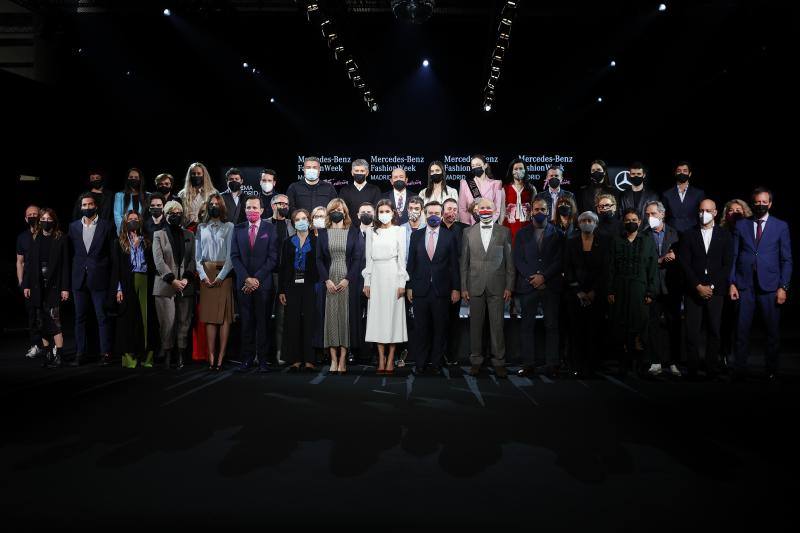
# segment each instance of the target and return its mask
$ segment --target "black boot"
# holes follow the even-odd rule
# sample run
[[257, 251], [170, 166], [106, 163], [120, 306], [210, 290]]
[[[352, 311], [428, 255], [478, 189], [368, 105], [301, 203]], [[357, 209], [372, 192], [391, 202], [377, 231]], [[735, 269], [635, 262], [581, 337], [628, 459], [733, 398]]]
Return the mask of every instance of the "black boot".
[[51, 366], [54, 356], [55, 347], [56, 346], [52, 345], [47, 348], [42, 357], [42, 363], [41, 367], [44, 368]]
[[183, 360], [184, 362], [184, 349], [178, 348], [177, 351], [177, 369], [182, 369], [184, 365]]
[[50, 367], [54, 368], [58, 368], [62, 366], [62, 362], [60, 353], [60, 349], [54, 346], [51, 355]]
[[165, 355], [164, 360], [164, 368], [168, 370], [171, 368], [171, 361], [172, 357], [173, 349], [167, 349], [163, 351]]

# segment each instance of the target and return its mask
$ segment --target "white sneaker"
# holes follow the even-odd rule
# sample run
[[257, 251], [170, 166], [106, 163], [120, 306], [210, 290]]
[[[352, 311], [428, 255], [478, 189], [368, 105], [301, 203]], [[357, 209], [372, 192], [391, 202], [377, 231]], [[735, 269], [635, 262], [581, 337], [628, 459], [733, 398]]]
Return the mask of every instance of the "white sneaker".
[[28, 351], [26, 352], [25, 357], [30, 358], [34, 358], [38, 357], [41, 353], [42, 350], [36, 345], [32, 345]]
[[649, 374], [653, 376], [657, 376], [661, 374], [662, 372], [662, 368], [661, 364], [651, 364], [650, 369], [649, 367], [648, 374]]
[[677, 366], [675, 364], [671, 364], [673, 365], [670, 365], [669, 370], [670, 374], [675, 377], [681, 377], [681, 373]]

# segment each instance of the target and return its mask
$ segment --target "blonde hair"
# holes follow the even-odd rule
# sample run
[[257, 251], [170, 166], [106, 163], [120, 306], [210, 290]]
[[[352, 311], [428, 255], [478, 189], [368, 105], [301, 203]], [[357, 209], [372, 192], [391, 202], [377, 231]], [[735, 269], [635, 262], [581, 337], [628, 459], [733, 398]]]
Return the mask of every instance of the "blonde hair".
[[330, 228], [332, 223], [330, 219], [330, 212], [338, 207], [341, 207], [344, 213], [344, 217], [343, 222], [344, 228], [349, 228], [351, 225], [351, 220], [347, 206], [343, 200], [339, 198], [333, 198], [327, 205], [326, 210], [325, 227]]
[[735, 204], [739, 205], [742, 209], [744, 218], [748, 218], [752, 217], [752, 211], [748, 204], [744, 200], [740, 199], [732, 199], [725, 204], [724, 208], [720, 214], [720, 221], [719, 223], [721, 227], [727, 227], [728, 223], [727, 218], [727, 214], [730, 207]]

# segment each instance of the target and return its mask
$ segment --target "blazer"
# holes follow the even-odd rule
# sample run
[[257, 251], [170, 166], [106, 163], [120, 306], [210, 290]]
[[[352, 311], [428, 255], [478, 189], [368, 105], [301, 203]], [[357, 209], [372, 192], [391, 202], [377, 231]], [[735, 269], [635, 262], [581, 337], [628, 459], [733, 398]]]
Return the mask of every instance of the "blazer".
[[[405, 203], [403, 207], [403, 212], [398, 214], [399, 222], [401, 224], [405, 224], [408, 220], [408, 200], [419, 194], [411, 191], [407, 187], [405, 190]], [[386, 199], [390, 201], [393, 208], [396, 212], [395, 196], [395, 192], [393, 188], [382, 194], [382, 199]]]
[[113, 260], [112, 245], [115, 238], [114, 223], [98, 217], [97, 224], [90, 248], [87, 253], [83, 240], [82, 218], [69, 224], [68, 234], [72, 249], [71, 284], [74, 291], [85, 287], [91, 290], [108, 290]]
[[705, 192], [701, 189], [692, 186], [688, 186], [682, 202], [681, 200], [676, 185], [666, 191], [662, 195], [662, 200], [666, 209], [666, 222], [673, 227], [680, 233], [682, 233], [698, 226], [698, 221], [699, 205], [705, 197]]
[[[677, 263], [678, 257], [676, 257], [676, 260], [671, 262], [659, 262], [657, 270], [657, 285], [655, 295], [666, 294], [679, 291], [682, 283], [681, 278], [682, 271], [681, 266]], [[656, 254], [659, 259], [665, 255], [671, 250], [678, 256], [679, 256], [679, 244], [680, 237], [678, 231], [665, 223], [664, 228], [665, 234], [660, 253], [656, 245]], [[653, 235], [653, 230], [648, 226], [646, 230], [641, 231], [643, 237], [649, 238], [653, 240], [654, 246], [656, 241]]]
[[[544, 191], [541, 191], [535, 195], [534, 200], [544, 200], [548, 207], [548, 211], [551, 221], [555, 219], [556, 214], [554, 210], [553, 202], [549, 187], [545, 187]], [[559, 200], [562, 198], [570, 198], [574, 200], [574, 194], [571, 192], [560, 188], [557, 198]]]
[[[95, 199], [99, 218], [110, 222], [114, 222], [114, 211], [115, 197], [114, 193], [104, 187], [101, 193], [92, 193]], [[72, 221], [79, 220], [81, 219], [81, 200], [79, 195], [74, 204], [72, 214]]]
[[[227, 221], [231, 222], [235, 225], [246, 221], [245, 210], [245, 205], [247, 197], [244, 192], [240, 192], [238, 206], [236, 203], [232, 193], [229, 189], [221, 193], [221, 195], [225, 203], [227, 217]], [[265, 213], [270, 209], [269, 206], [265, 206]]]
[[592, 254], [587, 260], [584, 255], [581, 235], [566, 240], [564, 247], [563, 264], [565, 282], [571, 291], [579, 292], [595, 291], [595, 301], [599, 298], [606, 299], [606, 278], [607, 256], [610, 244], [610, 238], [600, 233], [595, 230], [592, 246]]
[[563, 282], [562, 269], [562, 262], [564, 238], [557, 228], [549, 223], [545, 223], [540, 250], [536, 241], [533, 224], [526, 226], [517, 233], [513, 249], [513, 257], [517, 275], [516, 280], [515, 292], [522, 294], [530, 293], [535, 290], [528, 281], [530, 276], [538, 273], [544, 275], [546, 288], [555, 291], [560, 291]]
[[53, 305], [60, 301], [60, 293], [57, 300], [53, 301], [53, 292], [70, 291], [70, 276], [69, 253], [66, 235], [52, 239], [49, 256], [46, 258], [47, 262], [48, 279], [45, 285], [40, 269], [41, 258], [40, 251], [41, 234], [33, 240], [24, 265], [22, 284], [22, 288], [31, 290], [30, 300], [36, 308], [43, 304]]
[[733, 235], [733, 264], [729, 281], [740, 289], [753, 289], [753, 279], [756, 278], [760, 289], [769, 292], [774, 292], [780, 287], [789, 288], [793, 267], [789, 228], [787, 223], [769, 214], [763, 229], [762, 237], [758, 245], [755, 240], [754, 219], [738, 220]]
[[[350, 284], [356, 284], [361, 274], [361, 266], [365, 251], [360, 229], [356, 226], [351, 226], [348, 231], [346, 243], [346, 264], [347, 272], [346, 277]], [[320, 281], [325, 282], [329, 279], [329, 271], [332, 259], [330, 255], [328, 229], [320, 229], [318, 233], [316, 261]]]
[[255, 278], [259, 280], [260, 288], [266, 290], [272, 287], [272, 274], [279, 265], [279, 246], [276, 229], [274, 225], [261, 220], [255, 239], [253, 248], [251, 249], [249, 239], [249, 221], [235, 225], [231, 248], [231, 259], [236, 276], [237, 291], [240, 289], [246, 278]]
[[507, 227], [494, 223], [488, 248], [484, 250], [480, 233], [482, 224], [477, 223], [464, 230], [462, 249], [460, 260], [461, 278], [461, 291], [470, 291], [470, 295], [480, 296], [486, 293], [491, 296], [501, 296], [505, 290], [513, 290], [515, 278], [515, 271], [511, 245], [511, 232]]
[[646, 227], [647, 223], [646, 218], [644, 215], [646, 203], [653, 201], [659, 201], [659, 197], [657, 193], [644, 187], [641, 193], [638, 204], [634, 200], [634, 192], [629, 189], [623, 192], [619, 197], [619, 205], [618, 212], [621, 219], [626, 209], [635, 209], [639, 215], [642, 222], [642, 227]]
[[728, 286], [727, 282], [733, 260], [733, 243], [729, 230], [714, 225], [708, 252], [706, 252], [700, 227], [686, 232], [681, 239], [680, 248], [678, 259], [683, 270], [687, 294], [695, 295], [697, 284], [713, 285], [716, 291], [721, 291], [726, 295]]
[[173, 238], [167, 233], [172, 232], [170, 227], [154, 232], [152, 247], [153, 259], [156, 272], [153, 287], [153, 296], [174, 297], [177, 292], [170, 283], [175, 280], [185, 279], [189, 281], [183, 292], [185, 296], [193, 295], [195, 291], [194, 282], [196, 271], [195, 244], [194, 233], [182, 228], [182, 240], [181, 244], [184, 248], [182, 264], [176, 264], [173, 246], [180, 245], [173, 242]]
[[433, 257], [429, 258], [427, 248], [428, 228], [413, 232], [411, 236], [406, 269], [409, 276], [407, 287], [412, 289], [414, 297], [424, 297], [430, 294], [436, 297], [448, 297], [453, 290], [459, 291], [461, 286], [458, 258], [457, 241], [454, 233], [440, 226], [437, 231], [438, 237]]
[[[280, 263], [278, 271], [278, 290], [279, 294], [286, 294], [290, 286], [295, 285], [295, 269], [294, 262], [296, 254], [296, 248], [289, 237], [283, 243], [282, 250], [280, 254]], [[304, 283], [297, 287], [304, 287], [312, 291], [319, 278], [317, 269], [316, 258], [316, 242], [318, 238], [314, 236], [313, 232], [309, 232], [307, 239], [311, 247], [306, 256]]]

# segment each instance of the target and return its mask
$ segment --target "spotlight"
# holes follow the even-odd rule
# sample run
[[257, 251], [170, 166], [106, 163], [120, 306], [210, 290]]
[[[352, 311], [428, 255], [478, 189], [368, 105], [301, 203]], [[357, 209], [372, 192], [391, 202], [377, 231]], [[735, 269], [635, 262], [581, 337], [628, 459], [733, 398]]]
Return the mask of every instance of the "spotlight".
[[422, 63], [423, 67], [428, 67], [429, 65], [429, 61], [428, 59], [424, 59]]
[[615, 68], [616, 66], [616, 62], [615, 60], [611, 60], [610, 65], [611, 68]]
[[491, 104], [487, 103], [486, 105], [485, 103], [484, 109], [486, 112], [490, 112], [492, 108]]
[[168, 17], [171, 16], [171, 10], [169, 8], [165, 8], [163, 11], [163, 15]]
[[275, 98], [273, 97], [272, 96], [269, 100], [270, 103], [275, 103]]
[[247, 62], [243, 62], [242, 65], [242, 67], [246, 69], [249, 68], [249, 64]]
[[597, 100], [596, 98], [597, 103], [602, 103], [603, 101], [603, 97], [597, 97]]
[[658, 8], [659, 13], [660, 12], [664, 12], [667, 10], [667, 6], [665, 3], [661, 3]]
[[257, 69], [256, 68], [252, 68], [252, 73], [255, 73], [253, 74], [257, 73]]

